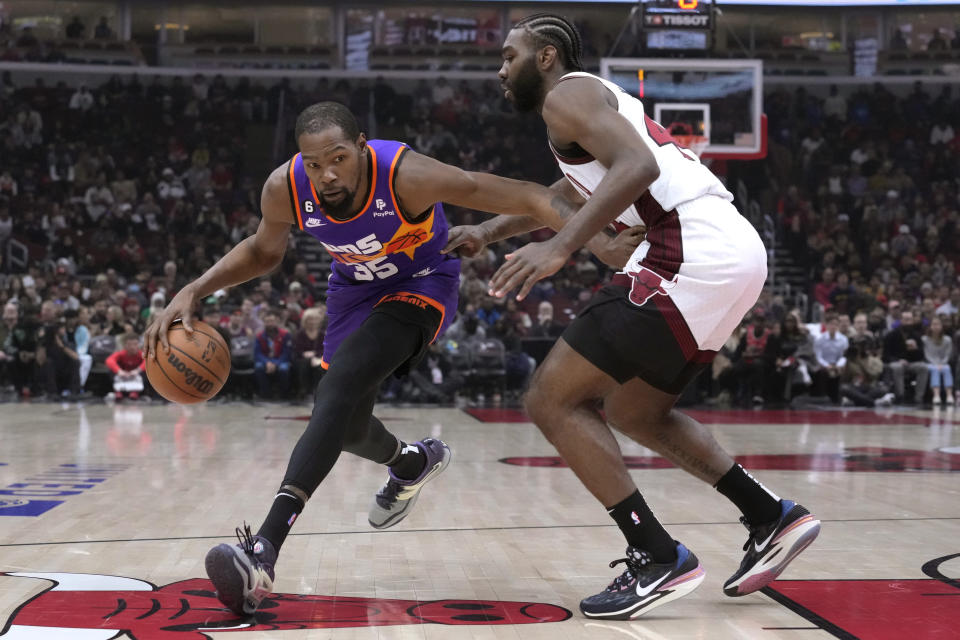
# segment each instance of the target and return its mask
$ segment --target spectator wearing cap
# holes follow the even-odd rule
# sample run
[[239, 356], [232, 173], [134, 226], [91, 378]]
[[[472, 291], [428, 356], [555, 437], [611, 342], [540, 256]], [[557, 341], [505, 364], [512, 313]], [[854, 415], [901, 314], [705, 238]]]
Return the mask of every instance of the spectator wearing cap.
[[280, 315], [274, 308], [268, 308], [263, 315], [264, 329], [256, 335], [254, 354], [254, 375], [258, 385], [260, 396], [265, 399], [274, 398], [274, 391], [281, 397], [285, 396], [289, 390], [289, 382], [292, 359], [292, 340], [288, 331], [279, 326]]
[[126, 326], [134, 333], [140, 334], [144, 331], [146, 324], [141, 314], [142, 307], [139, 301], [135, 298], [126, 298], [123, 304], [124, 321]]
[[298, 305], [301, 309], [314, 307], [314, 299], [304, 289], [303, 285], [299, 281], [295, 280], [288, 285], [288, 292], [282, 302], [285, 306]]
[[151, 295], [149, 307], [147, 307], [141, 312], [142, 320], [145, 325], [149, 325], [154, 316], [158, 315], [162, 312], [166, 305], [166, 298], [163, 291], [156, 291]]
[[211, 296], [205, 300], [203, 305], [201, 319], [215, 329], [221, 336], [224, 340], [229, 352], [233, 337], [226, 326], [219, 303], [215, 297]]
[[901, 224], [898, 229], [898, 235], [891, 239], [890, 244], [890, 250], [896, 256], [903, 256], [909, 254], [917, 248], [918, 243], [916, 237], [911, 234], [910, 227], [906, 224]]

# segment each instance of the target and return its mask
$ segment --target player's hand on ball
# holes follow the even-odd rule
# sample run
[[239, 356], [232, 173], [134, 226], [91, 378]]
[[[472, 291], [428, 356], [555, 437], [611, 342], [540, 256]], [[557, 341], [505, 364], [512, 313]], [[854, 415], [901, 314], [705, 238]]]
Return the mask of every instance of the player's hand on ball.
[[145, 358], [157, 358], [158, 341], [166, 354], [169, 352], [169, 344], [167, 334], [169, 327], [175, 320], [180, 319], [188, 335], [193, 333], [192, 314], [197, 302], [197, 295], [194, 289], [188, 285], [182, 289], [170, 302], [163, 311], [154, 317], [144, 332]]
[[642, 225], [637, 225], [626, 229], [610, 240], [603, 255], [598, 256], [604, 263], [613, 268], [619, 270], [623, 269], [633, 254], [636, 248], [645, 239], [647, 228]]
[[485, 234], [479, 225], [462, 225], [451, 228], [448, 233], [448, 240], [446, 245], [440, 252], [445, 254], [458, 249], [459, 256], [470, 258], [477, 256], [486, 246], [488, 242]]
[[516, 297], [517, 301], [524, 300], [536, 282], [557, 272], [567, 261], [570, 254], [551, 241], [529, 244], [506, 256], [507, 260], [491, 278], [489, 293], [497, 297], [503, 297], [508, 292], [519, 287], [519, 291]]

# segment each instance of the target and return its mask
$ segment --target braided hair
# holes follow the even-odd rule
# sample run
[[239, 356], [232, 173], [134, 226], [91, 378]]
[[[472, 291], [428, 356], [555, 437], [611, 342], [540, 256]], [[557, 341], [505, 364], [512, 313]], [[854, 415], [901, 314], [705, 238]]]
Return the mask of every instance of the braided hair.
[[548, 45], [554, 46], [560, 55], [561, 61], [568, 70], [582, 71], [584, 67], [582, 61], [583, 47], [580, 35], [571, 21], [561, 15], [546, 13], [539, 13], [525, 17], [514, 25], [513, 29], [522, 29], [531, 36], [536, 49], [540, 49]]

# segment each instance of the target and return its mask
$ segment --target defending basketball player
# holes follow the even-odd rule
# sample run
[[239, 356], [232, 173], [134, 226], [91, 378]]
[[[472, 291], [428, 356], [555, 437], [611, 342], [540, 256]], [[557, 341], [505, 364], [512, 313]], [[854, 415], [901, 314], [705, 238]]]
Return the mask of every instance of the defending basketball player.
[[[675, 144], [662, 127], [644, 114], [643, 104], [612, 83], [582, 71], [580, 36], [566, 18], [542, 13], [520, 21], [506, 36], [499, 75], [507, 97], [520, 111], [538, 110], [547, 126], [551, 149], [565, 177], [554, 188], [583, 205], [556, 236], [545, 242], [529, 244], [513, 253], [491, 279], [491, 292], [500, 297], [517, 288], [521, 300], [537, 281], [557, 271], [585, 240], [610, 223], [647, 226], [647, 236], [609, 286], [600, 291], [564, 333], [536, 373], [526, 400], [527, 412], [587, 488], [606, 507], [628, 541], [625, 559], [627, 570], [604, 591], [581, 601], [581, 611], [590, 618], [631, 619], [694, 590], [705, 575], [695, 555], [664, 531], [632, 481], [613, 434], [596, 408], [600, 399], [609, 425], [717, 488], [741, 510], [749, 535], [742, 564], [723, 587], [730, 597], [754, 592], [772, 581], [817, 535], [821, 524], [800, 505], [777, 497], [752, 477], [723, 450], [702, 425], [673, 408], [680, 392], [709, 362], [759, 296], [766, 277], [766, 251], [756, 231], [731, 204], [733, 197], [695, 155]], [[447, 250], [458, 246], [468, 255], [488, 242], [538, 226], [535, 219], [492, 219], [474, 228], [454, 228]]]
[[[424, 485], [445, 470], [452, 455], [446, 444], [430, 437], [408, 445], [389, 432], [372, 413], [379, 386], [390, 375], [411, 369], [456, 313], [460, 260], [440, 252], [447, 240], [447, 225], [441, 201], [494, 213], [535, 215], [539, 222], [557, 229], [575, 210], [544, 186], [464, 171], [416, 153], [400, 142], [365, 139], [352, 112], [339, 103], [325, 102], [306, 108], [297, 119], [296, 132], [300, 153], [269, 176], [262, 193], [262, 219], [256, 233], [239, 244], [198, 279], [183, 288], [145, 332], [148, 358], [168, 349], [167, 328], [179, 316], [189, 331], [196, 302], [216, 291], [271, 272], [283, 259], [291, 224], [317, 238], [334, 258], [327, 299], [328, 328], [324, 341], [323, 364], [328, 370], [317, 387], [312, 417], [292, 453], [283, 481], [267, 516], [256, 535], [247, 527], [238, 530], [240, 546], [218, 545], [208, 553], [205, 566], [222, 602], [240, 615], [252, 613], [272, 588], [277, 555], [299, 513], [344, 450], [388, 467], [388, 481], [376, 495], [369, 511], [369, 523], [378, 529], [393, 526], [408, 515]], [[600, 257], [615, 263], [624, 259], [635, 247], [600, 235], [590, 246]]]

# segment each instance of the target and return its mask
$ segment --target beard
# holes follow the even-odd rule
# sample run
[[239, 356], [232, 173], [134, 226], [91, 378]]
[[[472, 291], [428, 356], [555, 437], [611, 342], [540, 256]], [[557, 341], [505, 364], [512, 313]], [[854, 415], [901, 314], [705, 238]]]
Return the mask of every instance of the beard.
[[513, 105], [518, 112], [530, 112], [538, 107], [541, 99], [544, 80], [536, 65], [535, 57], [530, 55], [522, 64], [517, 73], [515, 80], [508, 87], [513, 95]]
[[333, 217], [342, 218], [347, 217], [352, 213], [352, 205], [356, 194], [356, 190], [342, 189], [343, 197], [337, 203], [331, 203], [326, 200], [322, 194], [318, 193], [319, 203], [325, 213]]
[[[362, 171], [358, 171], [356, 179], [352, 189], [345, 187], [342, 190], [343, 197], [336, 203], [331, 203], [326, 200], [322, 192], [317, 192], [318, 203], [327, 215], [338, 218], [345, 218], [355, 213], [352, 208], [355, 197], [359, 189], [362, 177]], [[368, 162], [365, 155], [361, 157], [361, 162]]]

